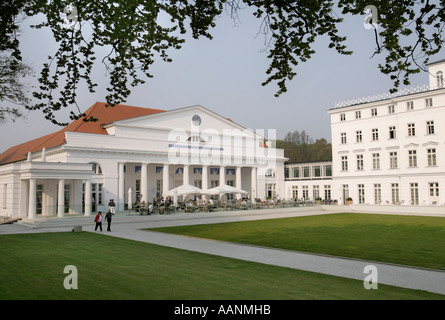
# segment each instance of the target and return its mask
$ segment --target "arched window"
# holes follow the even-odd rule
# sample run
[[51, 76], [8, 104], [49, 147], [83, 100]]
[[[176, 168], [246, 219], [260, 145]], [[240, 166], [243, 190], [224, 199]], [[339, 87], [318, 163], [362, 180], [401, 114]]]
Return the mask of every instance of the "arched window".
[[96, 163], [90, 163], [92, 164], [92, 168], [93, 174], [101, 174], [103, 173], [100, 165]]
[[265, 174], [265, 177], [275, 177], [275, 171], [272, 169], [268, 169]]
[[442, 88], [444, 84], [443, 72], [442, 71], [438, 71], [436, 74], [437, 82], [437, 86], [438, 88]]

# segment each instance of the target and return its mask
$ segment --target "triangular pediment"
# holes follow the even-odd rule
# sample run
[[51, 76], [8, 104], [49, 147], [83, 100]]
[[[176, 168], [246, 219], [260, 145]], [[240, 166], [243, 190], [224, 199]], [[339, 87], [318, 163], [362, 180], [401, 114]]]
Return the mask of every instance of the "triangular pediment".
[[215, 130], [221, 134], [228, 129], [238, 130], [244, 132], [251, 132], [251, 131], [232, 121], [199, 105], [176, 109], [160, 113], [147, 115], [118, 121], [113, 122], [104, 126], [109, 133], [118, 135], [126, 131], [143, 130], [145, 129], [150, 130], [169, 131], [177, 129], [184, 130], [187, 132], [202, 132], [208, 130]]

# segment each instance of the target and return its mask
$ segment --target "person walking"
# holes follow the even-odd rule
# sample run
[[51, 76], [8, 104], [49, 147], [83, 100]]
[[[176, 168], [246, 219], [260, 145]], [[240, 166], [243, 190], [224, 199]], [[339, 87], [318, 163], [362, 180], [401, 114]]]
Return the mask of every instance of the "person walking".
[[96, 224], [95, 229], [96, 232], [98, 227], [99, 227], [101, 232], [102, 232], [102, 213], [103, 212], [99, 211], [95, 218], [95, 220], [94, 220]]
[[107, 231], [111, 231], [111, 227], [112, 215], [115, 215], [110, 211], [112, 210], [109, 210], [105, 217], [106, 220], [108, 224]]
[[111, 213], [114, 214], [115, 214], [115, 209], [116, 205], [114, 201], [114, 199], [111, 199], [108, 205], [110, 210], [111, 210]]

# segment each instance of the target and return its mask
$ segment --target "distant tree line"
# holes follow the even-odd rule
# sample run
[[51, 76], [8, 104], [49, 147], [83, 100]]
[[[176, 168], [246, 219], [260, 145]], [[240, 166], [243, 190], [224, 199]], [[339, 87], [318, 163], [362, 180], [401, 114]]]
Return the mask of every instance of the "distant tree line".
[[288, 132], [283, 140], [276, 140], [276, 147], [279, 148], [284, 149], [284, 156], [289, 158], [288, 163], [321, 161], [332, 161], [332, 145], [323, 138], [314, 140], [310, 138], [305, 130], [301, 131], [296, 130], [292, 132]]

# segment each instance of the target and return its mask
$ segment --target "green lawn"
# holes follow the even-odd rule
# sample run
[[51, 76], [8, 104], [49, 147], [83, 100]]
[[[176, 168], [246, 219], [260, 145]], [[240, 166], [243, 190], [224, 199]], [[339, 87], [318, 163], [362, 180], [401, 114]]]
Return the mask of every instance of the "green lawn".
[[[379, 284], [378, 290], [365, 290], [362, 281], [347, 279], [232, 259], [164, 247], [87, 232], [77, 233], [68, 232], [62, 233], [7, 235], [0, 235], [0, 299], [146, 299], [178, 300], [189, 299], [216, 299], [220, 300], [233, 299], [263, 299], [268, 300], [281, 299], [445, 299], [445, 296], [419, 291], [403, 289]], [[62, 284], [67, 275], [62, 272], [67, 265], [75, 265], [78, 271], [78, 290], [66, 290]]]
[[445, 268], [445, 218], [437, 217], [429, 217], [352, 213], [341, 213], [312, 216], [218, 224], [163, 228], [157, 228], [152, 230], [219, 240], [300, 251], [369, 260], [437, 269]]

